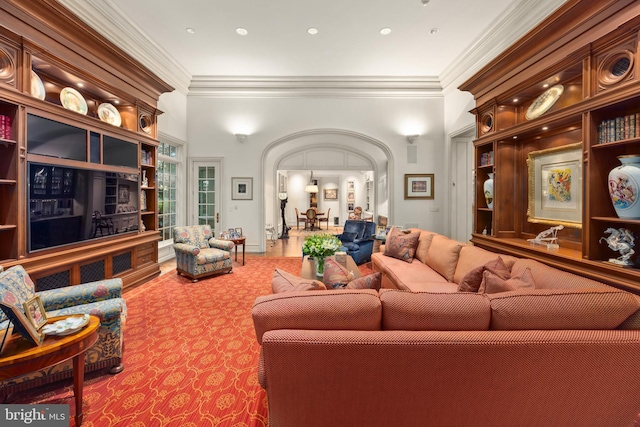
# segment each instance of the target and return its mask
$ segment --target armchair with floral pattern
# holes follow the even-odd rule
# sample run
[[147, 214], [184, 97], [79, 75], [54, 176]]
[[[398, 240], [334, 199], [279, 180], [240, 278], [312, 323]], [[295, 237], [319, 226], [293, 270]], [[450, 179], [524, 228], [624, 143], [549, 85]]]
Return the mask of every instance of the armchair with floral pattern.
[[216, 239], [213, 235], [210, 225], [198, 225], [196, 226], [180, 226], [174, 228], [174, 248], [176, 256], [176, 267], [178, 274], [182, 274], [190, 278], [195, 282], [200, 278], [215, 274], [232, 271], [232, 266], [231, 251], [234, 247], [234, 243], [226, 240]]
[[[85, 372], [106, 368], [113, 374], [123, 370], [123, 331], [127, 313], [125, 301], [122, 297], [122, 279], [109, 279], [83, 284], [36, 292], [33, 282], [23, 267], [17, 265], [0, 272], [0, 301], [22, 308], [22, 304], [36, 295], [40, 296], [47, 318], [66, 315], [92, 314], [100, 317], [100, 326], [98, 330], [98, 341], [85, 352]], [[71, 359], [52, 367], [0, 382], [0, 399], [8, 394], [58, 380], [71, 377], [73, 373]], [[10, 322], [0, 310], [0, 335], [3, 335]]]

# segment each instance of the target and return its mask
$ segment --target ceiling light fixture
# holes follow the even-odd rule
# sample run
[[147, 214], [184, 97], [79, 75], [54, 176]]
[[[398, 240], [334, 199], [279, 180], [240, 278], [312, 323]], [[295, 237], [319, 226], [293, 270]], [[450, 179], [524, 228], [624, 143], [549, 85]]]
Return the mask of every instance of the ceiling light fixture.
[[391, 29], [387, 27], [380, 29], [380, 34], [385, 35], [387, 35], [391, 33]]
[[305, 190], [305, 192], [310, 193], [318, 193], [319, 190], [317, 185], [313, 182], [313, 171], [311, 171], [310, 180], [308, 185], [306, 185]]
[[430, 35], [434, 35], [438, 33], [439, 31], [439, 29], [437, 28], [432, 28], [429, 32]]
[[236, 29], [236, 33], [242, 36], [246, 36], [248, 34], [248, 30], [244, 28], [240, 27]]
[[186, 31], [190, 34], [195, 34], [195, 32], [196, 32], [194, 28], [189, 28], [191, 27], [187, 28], [186, 27]]
[[307, 29], [307, 33], [311, 35], [315, 35], [319, 32], [317, 28], [313, 27], [311, 27]]
[[242, 143], [246, 141], [248, 137], [248, 135], [244, 134], [235, 134], [235, 136], [238, 141], [238, 142]]
[[430, 1], [431, 0], [420, 0], [422, 1], [422, 5], [425, 6], [427, 6]]

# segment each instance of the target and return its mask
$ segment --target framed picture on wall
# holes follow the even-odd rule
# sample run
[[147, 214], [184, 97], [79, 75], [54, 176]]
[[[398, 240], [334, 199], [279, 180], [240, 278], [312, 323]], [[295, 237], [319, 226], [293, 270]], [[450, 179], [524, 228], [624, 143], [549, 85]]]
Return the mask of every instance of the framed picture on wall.
[[334, 189], [324, 189], [324, 200], [336, 200], [338, 199], [337, 192], [338, 194], [338, 189], [336, 188], [332, 188]]
[[120, 184], [118, 188], [118, 203], [122, 204], [127, 203], [129, 203], [130, 199], [129, 190], [129, 186], [124, 184]]
[[434, 199], [434, 174], [405, 174], [404, 199]]
[[355, 181], [347, 181], [347, 191], [354, 191], [355, 189]]
[[232, 200], [253, 200], [253, 178], [249, 177], [232, 177]]
[[582, 143], [577, 143], [528, 153], [528, 188], [529, 203], [527, 214], [529, 222], [555, 225], [560, 224], [568, 227], [581, 228], [582, 222]]

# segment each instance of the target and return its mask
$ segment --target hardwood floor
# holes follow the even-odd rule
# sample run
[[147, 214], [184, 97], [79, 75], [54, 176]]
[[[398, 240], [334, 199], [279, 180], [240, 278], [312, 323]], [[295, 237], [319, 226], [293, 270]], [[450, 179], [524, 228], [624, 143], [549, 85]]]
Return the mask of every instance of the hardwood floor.
[[[305, 231], [301, 228], [298, 230], [295, 226], [290, 230], [288, 239], [267, 240], [266, 245], [266, 251], [262, 253], [250, 253], [251, 256], [278, 257], [302, 257], [302, 246], [306, 236], [317, 233], [321, 233], [338, 234], [342, 232], [342, 227], [329, 226], [328, 231], [323, 224], [323, 229], [319, 231]], [[175, 259], [171, 259], [160, 264], [161, 275], [175, 270], [176, 266]]]

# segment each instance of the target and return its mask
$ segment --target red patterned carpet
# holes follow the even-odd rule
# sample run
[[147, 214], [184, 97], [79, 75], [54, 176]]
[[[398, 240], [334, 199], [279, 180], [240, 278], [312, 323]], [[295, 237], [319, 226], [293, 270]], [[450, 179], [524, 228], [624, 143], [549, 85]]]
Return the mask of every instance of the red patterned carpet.
[[[301, 258], [248, 256], [245, 267], [235, 263], [233, 273], [210, 278], [194, 283], [171, 272], [125, 294], [128, 310], [125, 332], [125, 370], [119, 374], [87, 374], [85, 381], [83, 404], [85, 427], [124, 426], [128, 427], [159, 426], [192, 427], [215, 426], [268, 426], [266, 394], [257, 381], [258, 347], [251, 317], [251, 308], [257, 296], [271, 293], [271, 277], [275, 267], [297, 274], [301, 273]], [[74, 414], [72, 381], [68, 380], [11, 396], [7, 403], [69, 404], [72, 419]], [[368, 267], [361, 266], [363, 273], [371, 272]]]

